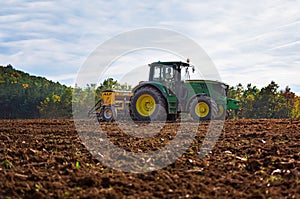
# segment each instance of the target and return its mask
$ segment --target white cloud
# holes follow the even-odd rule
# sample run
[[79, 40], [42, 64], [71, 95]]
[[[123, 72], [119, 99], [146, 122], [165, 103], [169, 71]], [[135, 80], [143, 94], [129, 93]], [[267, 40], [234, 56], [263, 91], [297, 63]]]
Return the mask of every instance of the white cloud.
[[[51, 78], [61, 75], [75, 74], [86, 58], [99, 44], [122, 32], [137, 28], [148, 27], [169, 28], [188, 36], [201, 45], [215, 63], [223, 80], [231, 85], [252, 83], [259, 86], [264, 86], [273, 80], [283, 88], [287, 85], [299, 90], [300, 83], [296, 74], [300, 74], [299, 59], [300, 1], [274, 1], [270, 0], [246, 2], [218, 0], [220, 1], [132, 1], [128, 2], [119, 0], [110, 1], [87, 1], [83, 2], [66, 0], [60, 1], [28, 1], [16, 0], [2, 2], [0, 10], [0, 60], [2, 65], [11, 64], [18, 68], [34, 74], [45, 76]], [[66, 83], [72, 81], [59, 78], [61, 82]], [[143, 58], [139, 57], [141, 63]]]

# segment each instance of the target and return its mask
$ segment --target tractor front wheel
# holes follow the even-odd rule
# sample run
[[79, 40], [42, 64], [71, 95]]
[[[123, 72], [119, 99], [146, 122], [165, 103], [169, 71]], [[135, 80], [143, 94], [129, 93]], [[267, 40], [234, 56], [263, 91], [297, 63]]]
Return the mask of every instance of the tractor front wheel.
[[157, 89], [150, 87], [146, 86], [148, 87], [143, 87], [137, 90], [131, 98], [130, 105], [130, 114], [133, 120], [138, 121], [152, 121], [150, 120], [159, 121], [165, 121], [167, 117], [166, 107], [166, 103], [165, 100], [161, 94]]
[[215, 102], [212, 98], [205, 96], [200, 96], [193, 99], [190, 104], [190, 113], [192, 117], [195, 121], [199, 121], [210, 120], [214, 119], [217, 113], [217, 106]]

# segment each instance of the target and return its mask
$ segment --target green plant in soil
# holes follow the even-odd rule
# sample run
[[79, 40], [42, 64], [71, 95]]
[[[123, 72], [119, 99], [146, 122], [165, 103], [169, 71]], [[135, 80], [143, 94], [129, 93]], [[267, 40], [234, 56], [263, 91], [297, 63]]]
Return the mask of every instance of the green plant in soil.
[[282, 180], [282, 177], [280, 176], [268, 176], [270, 177], [266, 178], [266, 181], [271, 182], [277, 181], [278, 180]]
[[13, 168], [14, 167], [13, 163], [12, 163], [8, 160], [6, 159], [0, 164], [4, 166], [4, 168], [9, 169]]
[[79, 169], [80, 168], [80, 164], [77, 160], [75, 164], [76, 169]]

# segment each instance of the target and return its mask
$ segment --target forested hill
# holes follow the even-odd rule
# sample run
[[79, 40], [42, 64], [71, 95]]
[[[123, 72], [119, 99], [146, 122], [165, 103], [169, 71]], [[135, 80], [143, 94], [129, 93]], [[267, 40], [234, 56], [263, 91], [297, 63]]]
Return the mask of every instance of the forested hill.
[[[57, 102], [60, 106], [60, 117], [66, 118], [71, 116], [71, 107], [70, 105], [72, 97], [72, 88], [68, 87], [57, 82], [57, 83], [47, 80], [46, 78], [33, 76], [23, 72], [15, 69], [10, 65], [6, 66], [0, 66], [0, 119], [6, 118], [7, 119], [39, 118], [40, 118], [43, 113], [43, 108], [48, 104], [52, 102]], [[62, 97], [64, 100], [62, 101]]]

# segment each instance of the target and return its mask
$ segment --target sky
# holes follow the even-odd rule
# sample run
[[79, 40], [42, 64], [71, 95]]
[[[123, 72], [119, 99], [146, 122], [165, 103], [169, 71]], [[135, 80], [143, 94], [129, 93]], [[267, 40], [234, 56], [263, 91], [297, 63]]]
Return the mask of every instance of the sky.
[[[17, 69], [27, 72], [33, 75], [42, 76], [54, 81], [73, 86], [78, 73], [87, 58], [99, 45], [116, 36], [125, 32], [141, 28], [150, 27], [166, 29], [176, 31], [194, 40], [210, 57], [218, 71], [222, 81], [232, 86], [242, 83], [245, 87], [249, 83], [260, 88], [267, 85], [273, 80], [283, 89], [287, 86], [300, 96], [300, 0], [279, 0], [227, 1], [223, 0], [201, 1], [157, 1], [136, 0], [128, 1], [123, 0], [101, 1], [76, 1], [66, 0], [56, 1], [8, 0], [1, 2], [0, 13], [0, 65], [12, 65]], [[161, 53], [148, 51], [129, 55], [119, 59], [119, 67], [124, 67], [124, 60], [130, 60], [140, 68], [147, 67], [145, 63], [175, 58], [166, 52]], [[146, 78], [147, 73], [143, 72], [145, 77], [139, 76], [133, 79]]]

